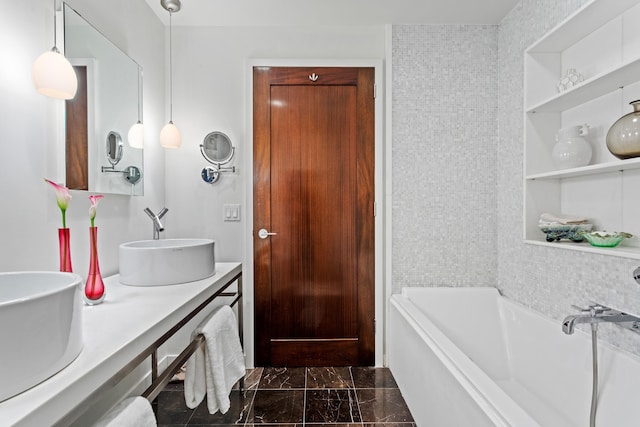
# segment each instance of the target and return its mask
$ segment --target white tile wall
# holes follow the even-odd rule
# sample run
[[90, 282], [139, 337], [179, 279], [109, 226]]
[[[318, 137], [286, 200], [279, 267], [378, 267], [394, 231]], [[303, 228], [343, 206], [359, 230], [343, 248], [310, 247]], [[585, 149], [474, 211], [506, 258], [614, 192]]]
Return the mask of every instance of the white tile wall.
[[496, 144], [497, 97], [497, 26], [393, 26], [393, 199], [393, 286], [396, 293], [402, 286], [457, 285], [494, 285], [497, 279], [496, 216], [497, 185]]
[[[640, 286], [633, 281], [632, 272], [640, 263], [634, 260], [527, 245], [522, 242], [523, 98], [523, 55], [527, 46], [589, 0], [522, 0], [497, 27], [467, 26], [393, 26], [393, 289], [396, 293], [402, 286], [463, 285], [497, 285], [506, 296], [559, 321], [572, 311], [571, 304], [585, 305], [595, 301], [640, 315]], [[600, 327], [602, 340], [640, 356], [640, 336], [610, 325]]]

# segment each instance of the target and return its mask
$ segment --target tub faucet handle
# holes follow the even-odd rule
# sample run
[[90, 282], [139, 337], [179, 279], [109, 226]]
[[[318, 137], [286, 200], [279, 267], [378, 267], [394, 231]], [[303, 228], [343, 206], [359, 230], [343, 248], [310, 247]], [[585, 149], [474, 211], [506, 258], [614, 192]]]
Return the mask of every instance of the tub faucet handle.
[[572, 304], [571, 307], [581, 312], [586, 314], [590, 314], [594, 317], [602, 314], [607, 311], [610, 311], [611, 309], [600, 304], [596, 303], [592, 303], [586, 308], [580, 307], [576, 305]]

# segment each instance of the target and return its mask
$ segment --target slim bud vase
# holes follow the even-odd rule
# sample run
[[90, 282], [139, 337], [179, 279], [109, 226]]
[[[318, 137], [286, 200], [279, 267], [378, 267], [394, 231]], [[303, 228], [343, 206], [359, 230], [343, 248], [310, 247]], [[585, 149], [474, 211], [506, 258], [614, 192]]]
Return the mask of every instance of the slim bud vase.
[[100, 273], [98, 258], [98, 247], [97, 243], [98, 231], [98, 227], [90, 227], [90, 260], [89, 271], [84, 290], [84, 300], [87, 305], [96, 305], [102, 303], [105, 297], [105, 290], [103, 280]]
[[72, 272], [72, 268], [70, 248], [70, 228], [58, 228], [59, 241], [60, 261], [60, 272]]

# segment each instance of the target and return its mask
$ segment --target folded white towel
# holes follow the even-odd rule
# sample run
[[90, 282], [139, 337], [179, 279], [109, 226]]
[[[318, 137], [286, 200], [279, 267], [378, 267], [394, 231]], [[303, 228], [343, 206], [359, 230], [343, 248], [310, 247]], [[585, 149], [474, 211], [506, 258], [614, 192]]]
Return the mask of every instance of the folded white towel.
[[588, 223], [589, 221], [586, 217], [579, 217], [570, 215], [560, 214], [557, 215], [549, 213], [542, 213], [540, 217], [540, 222], [552, 223], [563, 224], [575, 224]]
[[151, 405], [148, 400], [140, 396], [126, 399], [113, 408], [94, 425], [94, 427], [153, 427], [157, 426], [156, 420]]
[[196, 408], [207, 394], [208, 413], [212, 414], [219, 410], [222, 414], [228, 412], [230, 405], [229, 394], [234, 384], [245, 375], [244, 358], [239, 338], [237, 323], [235, 315], [229, 306], [222, 306], [205, 319], [192, 334], [192, 339], [201, 333], [205, 339], [204, 351], [201, 345], [186, 363], [185, 381], [184, 385], [186, 405], [190, 408]]

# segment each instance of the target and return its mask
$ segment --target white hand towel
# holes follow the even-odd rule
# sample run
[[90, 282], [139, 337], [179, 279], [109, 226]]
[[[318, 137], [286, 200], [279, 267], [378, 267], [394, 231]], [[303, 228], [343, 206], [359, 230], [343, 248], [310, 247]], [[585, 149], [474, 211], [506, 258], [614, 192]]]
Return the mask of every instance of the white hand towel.
[[556, 215], [549, 213], [542, 213], [540, 217], [540, 222], [550, 223], [565, 224], [577, 224], [588, 223], [588, 219], [584, 217], [579, 217], [570, 215], [560, 214]]
[[222, 306], [205, 319], [192, 334], [192, 339], [201, 333], [205, 339], [204, 351], [200, 346], [187, 361], [184, 386], [186, 403], [189, 408], [194, 408], [198, 406], [206, 394], [209, 413], [212, 414], [219, 410], [222, 414], [228, 412], [230, 405], [229, 394], [234, 384], [245, 375], [244, 357], [240, 343], [236, 318], [230, 306]]
[[153, 427], [157, 426], [156, 420], [151, 405], [148, 400], [140, 396], [126, 399], [118, 404], [97, 422], [93, 427]]

